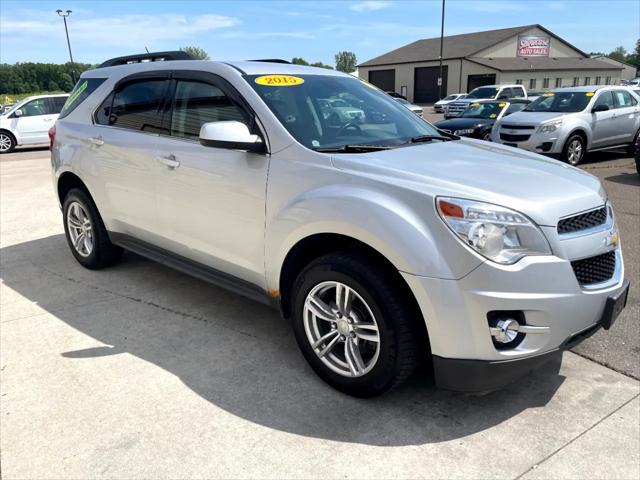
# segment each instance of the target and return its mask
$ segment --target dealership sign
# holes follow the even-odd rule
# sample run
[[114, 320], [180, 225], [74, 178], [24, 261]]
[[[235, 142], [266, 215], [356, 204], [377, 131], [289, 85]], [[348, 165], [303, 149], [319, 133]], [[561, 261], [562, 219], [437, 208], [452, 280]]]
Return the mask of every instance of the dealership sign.
[[517, 55], [519, 57], [531, 57], [542, 56], [549, 57], [550, 41], [550, 37], [546, 36], [518, 36]]

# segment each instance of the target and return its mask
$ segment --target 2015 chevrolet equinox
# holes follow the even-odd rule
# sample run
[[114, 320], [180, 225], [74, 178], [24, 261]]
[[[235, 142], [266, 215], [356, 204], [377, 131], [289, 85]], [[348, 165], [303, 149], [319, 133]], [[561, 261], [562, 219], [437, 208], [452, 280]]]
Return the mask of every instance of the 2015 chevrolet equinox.
[[[613, 210], [598, 179], [569, 165], [525, 151], [443, 133], [371, 85], [339, 72], [280, 63], [253, 61], [232, 63], [174, 60], [167, 54], [164, 62], [127, 63], [117, 59], [82, 75], [51, 134], [54, 181], [62, 209], [66, 236], [73, 256], [86, 268], [99, 269], [115, 263], [125, 248], [278, 307], [291, 321], [300, 350], [317, 374], [333, 387], [353, 395], [366, 397], [383, 393], [406, 379], [421, 360], [429, 359], [437, 386], [454, 390], [479, 391], [499, 388], [603, 327], [608, 329], [625, 304], [628, 288]], [[350, 104], [349, 116], [333, 114], [327, 104]]]

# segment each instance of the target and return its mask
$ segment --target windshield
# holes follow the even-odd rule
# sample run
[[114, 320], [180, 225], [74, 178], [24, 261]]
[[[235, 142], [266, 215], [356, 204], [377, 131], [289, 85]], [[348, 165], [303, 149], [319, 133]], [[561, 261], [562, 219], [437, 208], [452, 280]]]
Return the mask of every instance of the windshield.
[[494, 98], [498, 92], [500, 88], [490, 87], [478, 87], [470, 92], [466, 97], [468, 99]]
[[474, 118], [495, 119], [506, 105], [507, 104], [503, 102], [498, 103], [471, 103], [468, 108], [459, 115], [459, 117]]
[[396, 98], [396, 102], [397, 101], [402, 104], [407, 105], [411, 104], [410, 103], [410, 102], [404, 99], [400, 98]]
[[439, 135], [436, 128], [424, 121], [387, 94], [355, 78], [324, 75], [264, 75], [244, 77], [265, 102], [282, 124], [297, 141], [311, 149], [341, 147], [348, 145], [374, 145], [384, 147], [390, 147], [408, 143], [412, 138], [428, 135]]
[[548, 92], [539, 97], [526, 107], [523, 111], [534, 112], [561, 112], [570, 113], [579, 112], [585, 109], [593, 96], [593, 92]]
[[446, 101], [451, 101], [457, 99], [459, 95], [451, 94], [453, 95], [449, 95], [443, 99], [441, 100]]

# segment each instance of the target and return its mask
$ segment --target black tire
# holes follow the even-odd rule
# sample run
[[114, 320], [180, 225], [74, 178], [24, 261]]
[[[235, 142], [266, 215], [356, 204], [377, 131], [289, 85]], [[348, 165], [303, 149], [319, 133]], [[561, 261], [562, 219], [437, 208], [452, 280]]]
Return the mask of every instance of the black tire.
[[481, 140], [491, 142], [491, 130], [489, 129], [480, 133], [480, 138]]
[[0, 131], [0, 154], [11, 153], [15, 148], [17, 143], [15, 138], [10, 132], [4, 131]]
[[[576, 166], [583, 160], [586, 153], [586, 144], [584, 139], [581, 135], [577, 134], [572, 134], [567, 140], [563, 149], [561, 159], [566, 162], [573, 166]], [[579, 142], [580, 148], [580, 155], [576, 156], [571, 156], [570, 149]]]
[[636, 157], [636, 160], [640, 155], [640, 144], [639, 146], [640, 129], [639, 129], [634, 136], [632, 143], [631, 143], [627, 149], [627, 155], [631, 157]]
[[[101, 269], [112, 265], [118, 262], [122, 255], [124, 249], [112, 244], [100, 215], [93, 201], [83, 190], [77, 189], [71, 189], [65, 197], [63, 204], [63, 220], [66, 239], [72, 253], [78, 262], [85, 267], [89, 269]], [[68, 217], [70, 208], [75, 202], [79, 203], [89, 218], [91, 225], [90, 229], [93, 241], [93, 248], [88, 256], [84, 256], [80, 254], [73, 244], [69, 230]]]
[[[377, 396], [399, 385], [413, 373], [428, 345], [415, 322], [421, 317], [404, 291], [397, 287], [397, 280], [368, 257], [349, 253], [335, 253], [318, 258], [307, 266], [296, 279], [292, 291], [292, 319], [295, 336], [300, 349], [312, 368], [323, 380], [336, 389], [350, 395], [365, 398]], [[347, 377], [335, 372], [323, 363], [312, 347], [305, 331], [304, 322], [304, 306], [307, 295], [315, 286], [328, 281], [336, 281], [344, 284], [351, 288], [366, 302], [373, 313], [379, 330], [380, 346], [379, 354], [370, 371], [359, 377]]]
[[640, 154], [637, 154], [635, 158], [636, 169], [638, 174], [640, 175]]

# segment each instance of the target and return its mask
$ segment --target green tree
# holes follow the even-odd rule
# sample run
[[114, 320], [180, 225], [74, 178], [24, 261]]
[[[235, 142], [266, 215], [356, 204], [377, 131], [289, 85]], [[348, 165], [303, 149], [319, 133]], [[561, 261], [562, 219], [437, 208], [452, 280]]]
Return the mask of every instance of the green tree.
[[613, 59], [624, 62], [626, 58], [627, 54], [627, 53], [626, 49], [622, 46], [617, 46], [608, 56]]
[[203, 49], [198, 47], [192, 46], [186, 46], [179, 49], [189, 54], [193, 59], [200, 60], [210, 60], [208, 53]]
[[309, 64], [307, 61], [300, 57], [294, 57], [291, 62], [293, 64], [299, 65], [303, 65], [308, 66]]
[[355, 71], [357, 65], [357, 61], [355, 53], [348, 51], [341, 51], [336, 54], [335, 57], [336, 70], [348, 73]]

